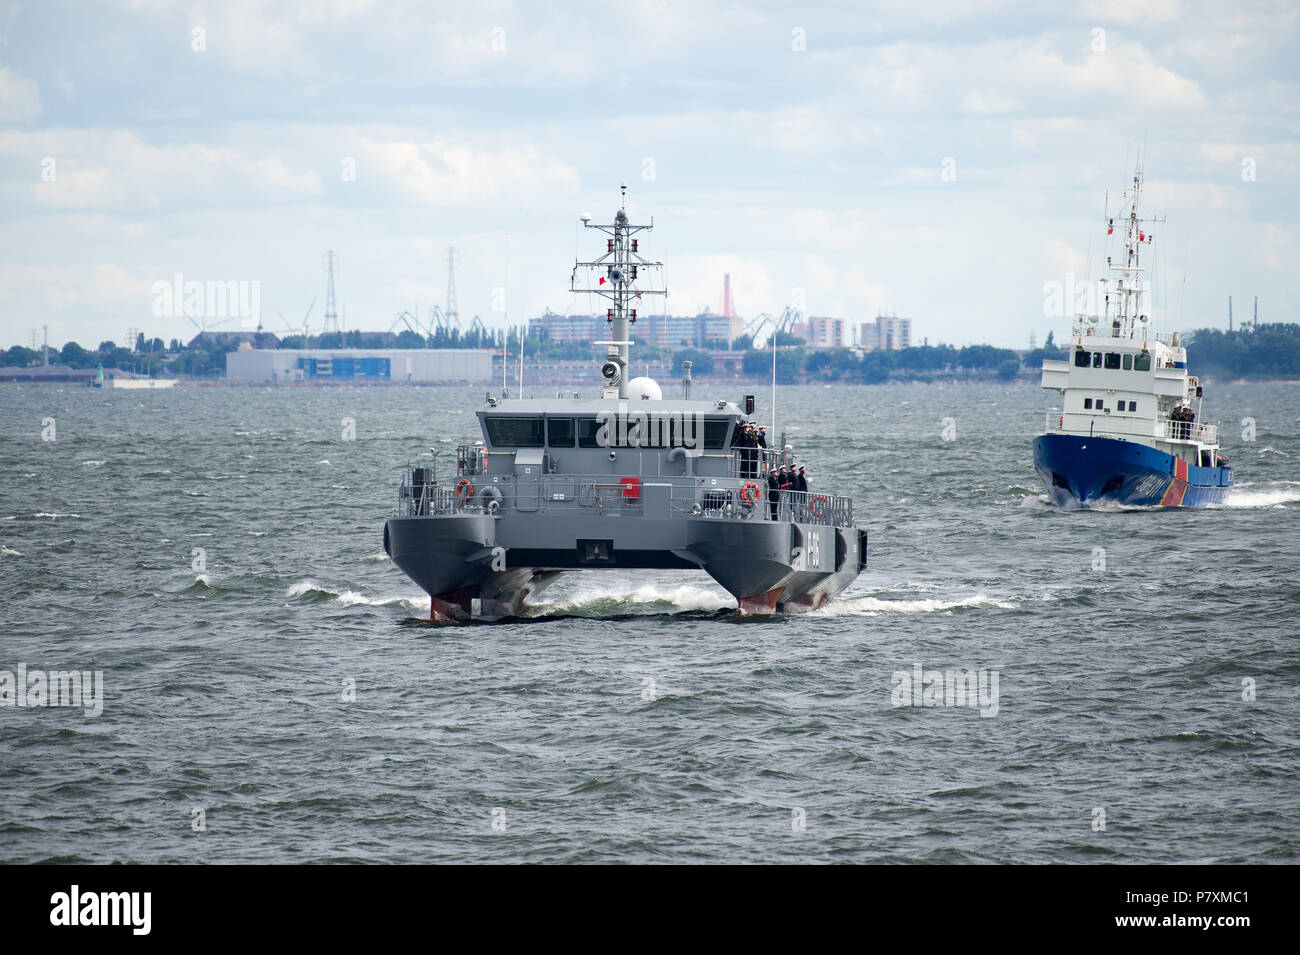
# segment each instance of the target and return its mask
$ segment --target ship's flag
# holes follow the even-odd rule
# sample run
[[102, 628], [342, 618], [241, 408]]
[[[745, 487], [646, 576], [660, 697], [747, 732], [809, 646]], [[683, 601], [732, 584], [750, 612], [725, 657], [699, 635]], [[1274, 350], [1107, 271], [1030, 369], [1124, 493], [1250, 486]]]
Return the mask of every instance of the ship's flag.
[[1139, 241], [1146, 241], [1146, 237], [1144, 232], [1139, 232]]
[[604, 276], [600, 276], [598, 284], [605, 284], [606, 280]]

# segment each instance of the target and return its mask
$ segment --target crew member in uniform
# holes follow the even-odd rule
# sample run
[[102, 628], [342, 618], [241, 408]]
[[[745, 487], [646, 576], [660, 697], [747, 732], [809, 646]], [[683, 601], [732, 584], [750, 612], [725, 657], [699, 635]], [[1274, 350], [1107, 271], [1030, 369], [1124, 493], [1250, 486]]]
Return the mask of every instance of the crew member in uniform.
[[780, 493], [777, 472], [774, 468], [769, 473], [767, 482], [768, 486], [769, 510], [769, 515], [770, 519], [775, 521], [777, 518], [777, 512]]

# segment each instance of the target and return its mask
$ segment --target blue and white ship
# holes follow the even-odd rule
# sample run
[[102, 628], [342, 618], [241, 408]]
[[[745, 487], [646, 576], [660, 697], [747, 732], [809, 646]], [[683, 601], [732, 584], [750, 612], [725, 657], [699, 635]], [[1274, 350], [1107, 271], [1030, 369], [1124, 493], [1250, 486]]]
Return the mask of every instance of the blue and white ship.
[[1042, 387], [1060, 392], [1063, 404], [1047, 413], [1045, 433], [1034, 439], [1034, 463], [1054, 505], [1082, 509], [1108, 502], [1120, 505], [1201, 507], [1226, 502], [1233, 484], [1233, 473], [1219, 447], [1217, 425], [1204, 424], [1200, 413], [1204, 386], [1187, 371], [1187, 352], [1177, 332], [1168, 335], [1149, 333], [1149, 315], [1143, 311], [1143, 267], [1139, 264], [1143, 246], [1151, 244], [1150, 219], [1141, 219], [1138, 210], [1142, 181], [1140, 168], [1117, 216], [1107, 219], [1108, 236], [1118, 228], [1125, 229], [1123, 265], [1107, 260], [1114, 277], [1112, 292], [1109, 279], [1101, 279], [1102, 313], [1076, 316], [1067, 361], [1043, 361]]

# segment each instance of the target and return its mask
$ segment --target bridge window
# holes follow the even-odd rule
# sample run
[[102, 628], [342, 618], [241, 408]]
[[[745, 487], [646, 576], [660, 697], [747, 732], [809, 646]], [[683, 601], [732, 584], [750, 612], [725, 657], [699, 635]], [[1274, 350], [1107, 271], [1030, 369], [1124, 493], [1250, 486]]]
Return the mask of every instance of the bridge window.
[[575, 441], [575, 427], [573, 418], [555, 418], [547, 417], [547, 435], [549, 447], [574, 447]]
[[578, 443], [581, 448], [593, 448], [600, 447], [597, 438], [600, 426], [596, 418], [581, 418], [576, 420]]
[[1121, 366], [1121, 357], [1120, 353], [1106, 353], [1104, 357], [1104, 368], [1111, 370], [1119, 370]]
[[1084, 405], [1085, 410], [1090, 410], [1093, 406], [1093, 399], [1089, 397], [1090, 398], [1084, 398], [1083, 407]]
[[542, 447], [544, 442], [541, 416], [511, 417], [498, 415], [485, 417], [488, 441], [493, 447], [508, 448]]
[[1103, 399], [1097, 398], [1095, 404], [1095, 410], [1104, 410], [1104, 403]]
[[1092, 353], [1092, 367], [1097, 368], [1102, 367], [1102, 355], [1100, 352]]
[[1089, 353], [1081, 348], [1076, 350], [1074, 360], [1075, 367], [1089, 367], [1090, 361]]
[[704, 424], [704, 449], [709, 450], [716, 450], [725, 448], [728, 429], [730, 425], [730, 418], [706, 418]]
[[1126, 353], [1123, 356], [1123, 370], [1131, 370], [1133, 366], [1133, 355]]
[[1134, 361], [1134, 370], [1139, 371], [1149, 371], [1151, 368], [1151, 358], [1150, 353], [1145, 351], [1135, 356]]
[[1137, 412], [1137, 401], [1129, 401], [1129, 412]]

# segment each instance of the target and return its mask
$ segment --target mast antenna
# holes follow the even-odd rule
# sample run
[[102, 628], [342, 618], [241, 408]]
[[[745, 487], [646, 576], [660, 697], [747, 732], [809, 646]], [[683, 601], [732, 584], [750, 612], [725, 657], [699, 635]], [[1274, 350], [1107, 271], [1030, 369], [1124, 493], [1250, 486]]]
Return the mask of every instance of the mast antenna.
[[648, 260], [640, 254], [637, 233], [653, 230], [653, 217], [647, 225], [631, 224], [626, 211], [627, 183], [620, 184], [620, 206], [611, 224], [593, 224], [585, 213], [580, 217], [585, 229], [593, 229], [607, 234], [605, 253], [592, 260], [575, 262], [571, 278], [570, 292], [594, 294], [604, 298], [612, 305], [606, 311], [606, 320], [610, 326], [610, 339], [593, 343], [606, 346], [607, 352], [601, 366], [601, 375], [604, 380], [603, 398], [628, 398], [630, 327], [636, 323], [638, 306], [644, 296], [667, 295], [667, 289], [637, 288], [640, 271], [662, 272], [662, 262]]

